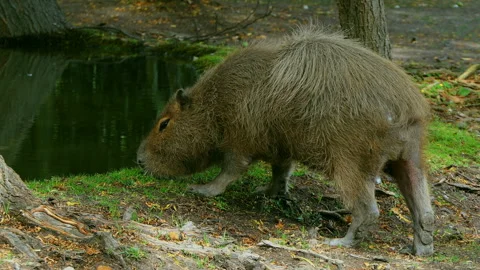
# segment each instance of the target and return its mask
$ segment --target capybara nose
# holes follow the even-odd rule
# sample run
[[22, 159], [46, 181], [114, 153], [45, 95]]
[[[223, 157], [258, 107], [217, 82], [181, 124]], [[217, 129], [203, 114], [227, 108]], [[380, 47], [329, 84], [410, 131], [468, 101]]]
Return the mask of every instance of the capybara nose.
[[136, 161], [137, 165], [141, 167], [143, 170], [145, 166], [144, 163], [144, 159], [142, 155], [137, 155], [137, 157]]

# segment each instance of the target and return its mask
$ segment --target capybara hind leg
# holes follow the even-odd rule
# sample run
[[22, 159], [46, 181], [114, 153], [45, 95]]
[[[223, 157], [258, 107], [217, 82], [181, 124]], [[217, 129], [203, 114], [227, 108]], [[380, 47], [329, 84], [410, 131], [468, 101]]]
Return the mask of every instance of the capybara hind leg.
[[434, 214], [431, 205], [430, 198], [427, 185], [427, 181], [417, 154], [413, 155], [411, 159], [403, 159], [391, 162], [392, 176], [396, 179], [398, 186], [406, 201], [408, 207], [412, 215], [414, 230], [414, 240], [413, 251], [415, 255], [424, 256], [433, 254], [433, 242]]
[[285, 160], [280, 162], [272, 163], [272, 181], [267, 186], [263, 187], [257, 189], [257, 191], [263, 191], [266, 195], [271, 197], [280, 196], [287, 196], [288, 192], [289, 179], [294, 169], [294, 163], [290, 160]]
[[[344, 238], [326, 239], [325, 243], [335, 246], [351, 246], [357, 243], [357, 241], [368, 236], [372, 226], [375, 224], [379, 215], [379, 211], [377, 205], [374, 194], [375, 190], [375, 182], [369, 177], [365, 177], [362, 179], [357, 179], [359, 184], [357, 189], [349, 194], [342, 193], [345, 196], [351, 196], [348, 198], [344, 198], [348, 208], [352, 210], [352, 222]], [[348, 185], [348, 181], [343, 183], [339, 182], [340, 190], [342, 185]], [[341, 178], [336, 180], [341, 181]]]
[[189, 191], [203, 195], [209, 197], [211, 197], [222, 194], [226, 189], [229, 184], [240, 178], [243, 173], [247, 170], [251, 162], [250, 158], [238, 155], [231, 153], [225, 154], [225, 157], [222, 166], [221, 171], [213, 181], [209, 183], [201, 185], [199, 184], [191, 185], [188, 187]]

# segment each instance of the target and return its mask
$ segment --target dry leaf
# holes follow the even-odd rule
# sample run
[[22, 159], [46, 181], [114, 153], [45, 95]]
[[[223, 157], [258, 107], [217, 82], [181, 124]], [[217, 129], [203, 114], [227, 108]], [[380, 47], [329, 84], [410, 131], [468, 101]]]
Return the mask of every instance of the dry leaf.
[[397, 215], [400, 220], [408, 224], [409, 224], [412, 222], [401, 213], [399, 208], [395, 207], [391, 208], [390, 211], [391, 211]]

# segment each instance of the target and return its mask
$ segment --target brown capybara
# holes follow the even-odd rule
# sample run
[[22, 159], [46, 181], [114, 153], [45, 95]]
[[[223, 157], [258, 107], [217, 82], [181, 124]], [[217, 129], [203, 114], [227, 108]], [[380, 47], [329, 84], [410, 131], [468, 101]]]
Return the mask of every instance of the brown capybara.
[[283, 40], [265, 41], [240, 50], [227, 58], [223, 63], [205, 73], [192, 88], [178, 91], [165, 108], [157, 123], [138, 149], [138, 161], [146, 171], [156, 176], [171, 176], [186, 175], [201, 171], [214, 164], [220, 164], [222, 172], [211, 182], [204, 185], [192, 185], [191, 190], [207, 196], [213, 196], [223, 193], [228, 185], [240, 177], [254, 160], [262, 160], [272, 163], [272, 181], [266, 191], [270, 196], [287, 192], [288, 181], [296, 161], [302, 163], [334, 180], [346, 207], [352, 211], [353, 220], [344, 238], [326, 240], [330, 245], [353, 245], [379, 215], [374, 194], [375, 179], [387, 164], [403, 195], [412, 214], [414, 226], [414, 252], [418, 255], [433, 254], [433, 232], [434, 216], [430, 201], [422, 154], [426, 124], [430, 109], [423, 97], [407, 75], [393, 63], [364, 48], [355, 42], [334, 34], [326, 34], [313, 25], [301, 27]]

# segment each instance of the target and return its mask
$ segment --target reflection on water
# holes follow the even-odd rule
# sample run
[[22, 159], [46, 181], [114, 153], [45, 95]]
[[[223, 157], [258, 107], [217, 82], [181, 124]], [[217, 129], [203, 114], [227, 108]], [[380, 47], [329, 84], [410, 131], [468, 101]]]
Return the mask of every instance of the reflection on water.
[[141, 140], [151, 128], [156, 116], [162, 109], [171, 94], [175, 89], [193, 84], [196, 75], [191, 65], [166, 62], [159, 57], [149, 56], [127, 59], [120, 62], [107, 61], [91, 63], [65, 59], [54, 55], [45, 55], [0, 51], [0, 153], [6, 161], [23, 179], [42, 178], [54, 175], [62, 175], [103, 172], [123, 167], [135, 166], [135, 152]]

